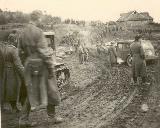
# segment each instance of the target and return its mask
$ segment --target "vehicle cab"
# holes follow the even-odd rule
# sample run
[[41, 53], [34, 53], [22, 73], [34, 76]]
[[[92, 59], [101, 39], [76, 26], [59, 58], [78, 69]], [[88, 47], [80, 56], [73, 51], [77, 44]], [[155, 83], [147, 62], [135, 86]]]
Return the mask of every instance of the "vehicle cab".
[[[121, 41], [118, 41], [116, 47], [117, 52], [118, 56], [119, 57], [125, 62], [126, 62], [128, 66], [131, 66], [132, 60], [132, 58], [130, 54], [130, 44], [133, 43], [134, 40], [125, 40]], [[153, 46], [151, 42], [152, 41], [146, 40], [141, 40], [141, 45], [144, 51], [145, 56], [145, 60], [148, 62], [149, 61], [156, 61], [158, 57], [159, 56], [156, 56], [154, 47]]]
[[128, 66], [131, 66], [131, 63], [132, 59], [131, 61], [130, 48], [130, 44], [134, 41], [132, 40], [125, 40], [127, 41], [124, 40], [122, 41], [118, 41], [116, 47], [117, 54], [119, 58], [120, 58], [125, 62], [126, 62]]

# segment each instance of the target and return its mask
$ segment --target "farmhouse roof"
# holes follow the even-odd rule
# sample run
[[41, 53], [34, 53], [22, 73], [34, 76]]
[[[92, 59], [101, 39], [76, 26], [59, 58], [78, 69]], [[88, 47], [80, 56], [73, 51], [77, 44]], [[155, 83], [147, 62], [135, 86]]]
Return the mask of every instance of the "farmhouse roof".
[[153, 20], [153, 19], [149, 14], [148, 12], [143, 12], [139, 13], [136, 11], [131, 11], [127, 13], [124, 13], [120, 14], [120, 18], [116, 21], [118, 22], [133, 21], [140, 21], [149, 20]]

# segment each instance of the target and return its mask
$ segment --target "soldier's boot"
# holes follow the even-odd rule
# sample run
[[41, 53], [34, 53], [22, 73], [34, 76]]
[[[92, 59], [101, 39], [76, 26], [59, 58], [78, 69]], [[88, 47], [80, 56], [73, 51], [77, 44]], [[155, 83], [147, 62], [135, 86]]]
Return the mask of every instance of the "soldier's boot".
[[47, 109], [45, 108], [41, 109], [43, 108], [39, 109], [37, 109], [33, 111], [30, 111], [29, 117], [28, 120], [30, 124], [30, 126], [44, 125], [48, 124], [48, 118]]
[[48, 105], [47, 110], [48, 111], [49, 123], [55, 124], [60, 123], [62, 123], [64, 121], [63, 118], [59, 117], [56, 116], [55, 111], [55, 106], [53, 105]]
[[19, 120], [19, 125], [24, 125], [28, 120], [29, 110], [30, 112], [30, 106], [29, 101], [30, 100], [26, 99], [22, 107], [21, 114]]
[[35, 107], [37, 108], [35, 109], [31, 109], [31, 107], [28, 100], [26, 100], [25, 105], [24, 105], [22, 110], [21, 113], [21, 117], [19, 119], [19, 128], [24, 128], [32, 126], [41, 126], [45, 125], [45, 128], [48, 124], [48, 116], [46, 107], [42, 106]]
[[18, 107], [17, 109], [16, 101], [10, 101], [10, 102], [12, 109], [12, 113], [16, 113], [19, 112]]

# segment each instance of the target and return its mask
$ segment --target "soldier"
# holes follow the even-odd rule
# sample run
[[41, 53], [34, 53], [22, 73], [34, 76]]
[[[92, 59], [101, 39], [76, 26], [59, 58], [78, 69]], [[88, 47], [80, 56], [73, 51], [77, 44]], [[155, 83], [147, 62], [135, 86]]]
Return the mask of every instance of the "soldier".
[[2, 104], [6, 104], [9, 103], [14, 111], [18, 111], [17, 107], [18, 99], [19, 101], [18, 96], [20, 95], [18, 95], [20, 87], [21, 84], [24, 83], [24, 68], [22, 64], [21, 65], [20, 57], [18, 55], [18, 51], [16, 47], [12, 45], [8, 44], [8, 42], [5, 42], [5, 44], [1, 44], [0, 47], [1, 65], [0, 71], [1, 75], [1, 80], [2, 80], [1, 84], [2, 90], [1, 88], [2, 94]]
[[84, 61], [85, 63], [88, 62], [89, 54], [89, 49], [87, 48], [85, 42], [83, 46], [84, 56]]
[[135, 37], [135, 41], [130, 45], [131, 55], [133, 59], [132, 60], [132, 82], [133, 80], [135, 84], [136, 83], [138, 82], [139, 84], [139, 81], [137, 81], [137, 78], [141, 77], [142, 78], [142, 82], [145, 83], [146, 83], [146, 65], [144, 52], [140, 41], [141, 37], [142, 36], [138, 35]]
[[83, 64], [84, 62], [85, 55], [84, 50], [82, 44], [80, 44], [78, 49], [79, 59], [80, 64]]
[[108, 50], [109, 51], [109, 55], [111, 66], [114, 66], [117, 62], [117, 55], [116, 48], [112, 45], [114, 45], [114, 42], [111, 42], [111, 45]]
[[[61, 122], [63, 120], [60, 118], [56, 118], [55, 115], [55, 106], [59, 105], [60, 99], [60, 95], [57, 88], [55, 74], [54, 68], [53, 59], [52, 60], [54, 53], [52, 47], [48, 47], [48, 43], [41, 29], [37, 28], [36, 26], [32, 24], [28, 24], [22, 31], [20, 37], [19, 45], [19, 49], [20, 53], [24, 54], [26, 59], [25, 59], [24, 63], [25, 67], [25, 78], [27, 90], [28, 97], [28, 101], [30, 105], [28, 118], [30, 125], [34, 125], [42, 123], [47, 121], [48, 120], [48, 114], [50, 117], [51, 121], [53, 121], [57, 123]], [[23, 124], [23, 119], [21, 123]]]

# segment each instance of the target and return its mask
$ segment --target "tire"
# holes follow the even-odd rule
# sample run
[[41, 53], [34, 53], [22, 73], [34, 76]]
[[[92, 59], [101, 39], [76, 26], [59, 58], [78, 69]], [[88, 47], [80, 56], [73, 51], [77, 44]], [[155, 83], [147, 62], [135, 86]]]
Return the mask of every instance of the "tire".
[[132, 65], [132, 59], [131, 55], [128, 55], [126, 62], [129, 67], [133, 66]]

